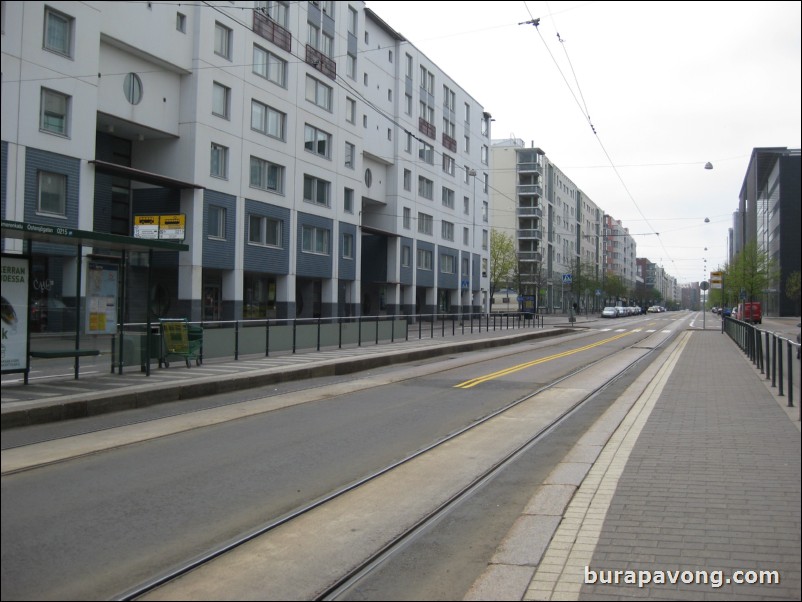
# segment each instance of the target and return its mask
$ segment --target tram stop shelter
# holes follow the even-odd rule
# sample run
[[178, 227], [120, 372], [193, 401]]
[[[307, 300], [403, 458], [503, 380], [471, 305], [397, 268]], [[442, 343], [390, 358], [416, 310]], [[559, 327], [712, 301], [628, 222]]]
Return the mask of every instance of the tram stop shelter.
[[[22, 240], [22, 253], [2, 252], [2, 306], [0, 310], [2, 333], [2, 373], [24, 373], [24, 382], [28, 383], [31, 357], [48, 358], [74, 358], [74, 379], [79, 378], [80, 357], [96, 356], [101, 352], [97, 349], [81, 348], [81, 334], [116, 334], [122, 356], [124, 303], [126, 298], [125, 277], [129, 253], [147, 254], [147, 270], [148, 292], [150, 287], [154, 251], [189, 251], [189, 246], [181, 242], [139, 238], [81, 230], [69, 227], [2, 220], [1, 236], [6, 250], [8, 238]], [[43, 350], [31, 351], [31, 331], [29, 324], [32, 312], [31, 300], [34, 283], [31, 268], [33, 241], [75, 248], [74, 276], [75, 280], [74, 307], [65, 309], [74, 313], [74, 344]], [[151, 332], [151, 312], [147, 310], [147, 357], [150, 358]], [[84, 247], [91, 247], [92, 253], [84, 255]], [[145, 366], [149, 376], [150, 362], [146, 361]], [[87, 274], [84, 282], [84, 261]]]

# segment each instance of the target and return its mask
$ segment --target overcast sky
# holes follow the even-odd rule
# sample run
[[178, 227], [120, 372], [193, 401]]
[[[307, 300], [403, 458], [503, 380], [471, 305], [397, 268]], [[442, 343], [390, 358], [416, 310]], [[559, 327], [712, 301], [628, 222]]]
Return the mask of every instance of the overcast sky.
[[[590, 199], [634, 233], [639, 255], [660, 264], [681, 283], [706, 280], [706, 273], [725, 263], [727, 236], [753, 147], [766, 146], [800, 148], [801, 64], [800, 2], [414, 2], [369, 1], [365, 4], [457, 82], [493, 116], [492, 139], [519, 138], [544, 150], [548, 156]], [[520, 23], [539, 18], [539, 27]], [[707, 161], [714, 165], [712, 172], [703, 168]]]

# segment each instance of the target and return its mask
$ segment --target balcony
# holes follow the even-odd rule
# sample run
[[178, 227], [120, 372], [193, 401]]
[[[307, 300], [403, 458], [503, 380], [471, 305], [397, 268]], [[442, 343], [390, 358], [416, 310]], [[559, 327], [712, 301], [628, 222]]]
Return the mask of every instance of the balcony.
[[517, 164], [517, 169], [518, 173], [536, 173], [542, 176], [543, 174], [543, 167], [541, 164], [533, 162], [521, 162]]
[[516, 212], [518, 217], [529, 217], [542, 218], [542, 209], [539, 207], [531, 207], [519, 206]]
[[428, 137], [436, 140], [436, 127], [432, 124], [428, 122], [423, 118], [419, 117], [419, 131]]
[[307, 44], [305, 61], [313, 67], [331, 79], [336, 80], [336, 62], [313, 47]]
[[519, 261], [526, 262], [542, 262], [542, 253], [535, 251], [518, 251], [518, 257]]
[[542, 186], [538, 185], [518, 185], [517, 188], [517, 195], [522, 196], [531, 195], [542, 196]]
[[453, 152], [457, 152], [457, 141], [446, 134], [444, 132], [442, 135], [442, 143], [444, 147]]
[[253, 32], [270, 41], [287, 52], [291, 52], [291, 43], [292, 37], [289, 31], [284, 28], [261, 12], [253, 10]]
[[539, 229], [529, 228], [531, 229], [521, 229], [517, 230], [517, 235], [518, 239], [538, 240], [542, 240], [542, 231]]

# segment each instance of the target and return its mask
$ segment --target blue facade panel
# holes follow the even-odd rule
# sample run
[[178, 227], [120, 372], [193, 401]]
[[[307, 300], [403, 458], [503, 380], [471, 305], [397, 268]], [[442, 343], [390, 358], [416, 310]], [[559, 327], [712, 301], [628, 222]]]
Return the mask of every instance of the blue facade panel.
[[[244, 267], [245, 271], [269, 274], [280, 274], [285, 275], [289, 273], [290, 250], [293, 242], [290, 235], [290, 227], [291, 213], [290, 209], [253, 200], [245, 199], [245, 231]], [[281, 243], [280, 248], [250, 243], [250, 216], [264, 217], [277, 220], [281, 223], [280, 231]]]
[[[235, 269], [236, 230], [236, 197], [211, 190], [205, 190], [203, 205], [203, 268], [228, 269]], [[221, 239], [209, 236], [209, 206], [221, 207], [225, 209], [225, 238]]]
[[[460, 267], [459, 260], [459, 250], [443, 246], [439, 246], [437, 259], [438, 281], [438, 288], [445, 289], [455, 289], [459, 288], [459, 271]], [[452, 257], [452, 263], [454, 270], [452, 273], [442, 272], [443, 264], [441, 256], [448, 256]]]
[[[301, 277], [325, 279], [332, 278], [333, 272], [332, 247], [333, 223], [331, 219], [304, 213], [298, 213], [296, 253], [297, 251], [297, 275]], [[329, 231], [327, 254], [322, 254], [303, 251], [303, 227], [311, 227]]]

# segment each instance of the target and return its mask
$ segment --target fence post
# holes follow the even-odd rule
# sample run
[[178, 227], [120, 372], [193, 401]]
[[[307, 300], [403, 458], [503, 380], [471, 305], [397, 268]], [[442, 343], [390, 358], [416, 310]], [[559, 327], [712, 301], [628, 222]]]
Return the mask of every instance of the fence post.
[[765, 332], [765, 343], [766, 351], [765, 368], [766, 380], [770, 380], [770, 368], [773, 355], [771, 351], [769, 332]]
[[266, 320], [265, 349], [265, 357], [269, 357], [269, 320], [270, 319]]
[[235, 320], [235, 356], [234, 358], [236, 362], [238, 360], [239, 352], [239, 320]]
[[794, 407], [793, 400], [793, 358], [792, 350], [793, 352], [792, 344], [790, 340], [787, 341], [788, 363], [788, 407]]
[[778, 367], [778, 375], [779, 385], [778, 390], [779, 390], [778, 394], [780, 397], [784, 396], [783, 368], [783, 361], [782, 342], [778, 340], [778, 353], [777, 357]]
[[376, 317], [375, 338], [375, 344], [378, 345], [379, 341], [379, 318], [378, 313]]

